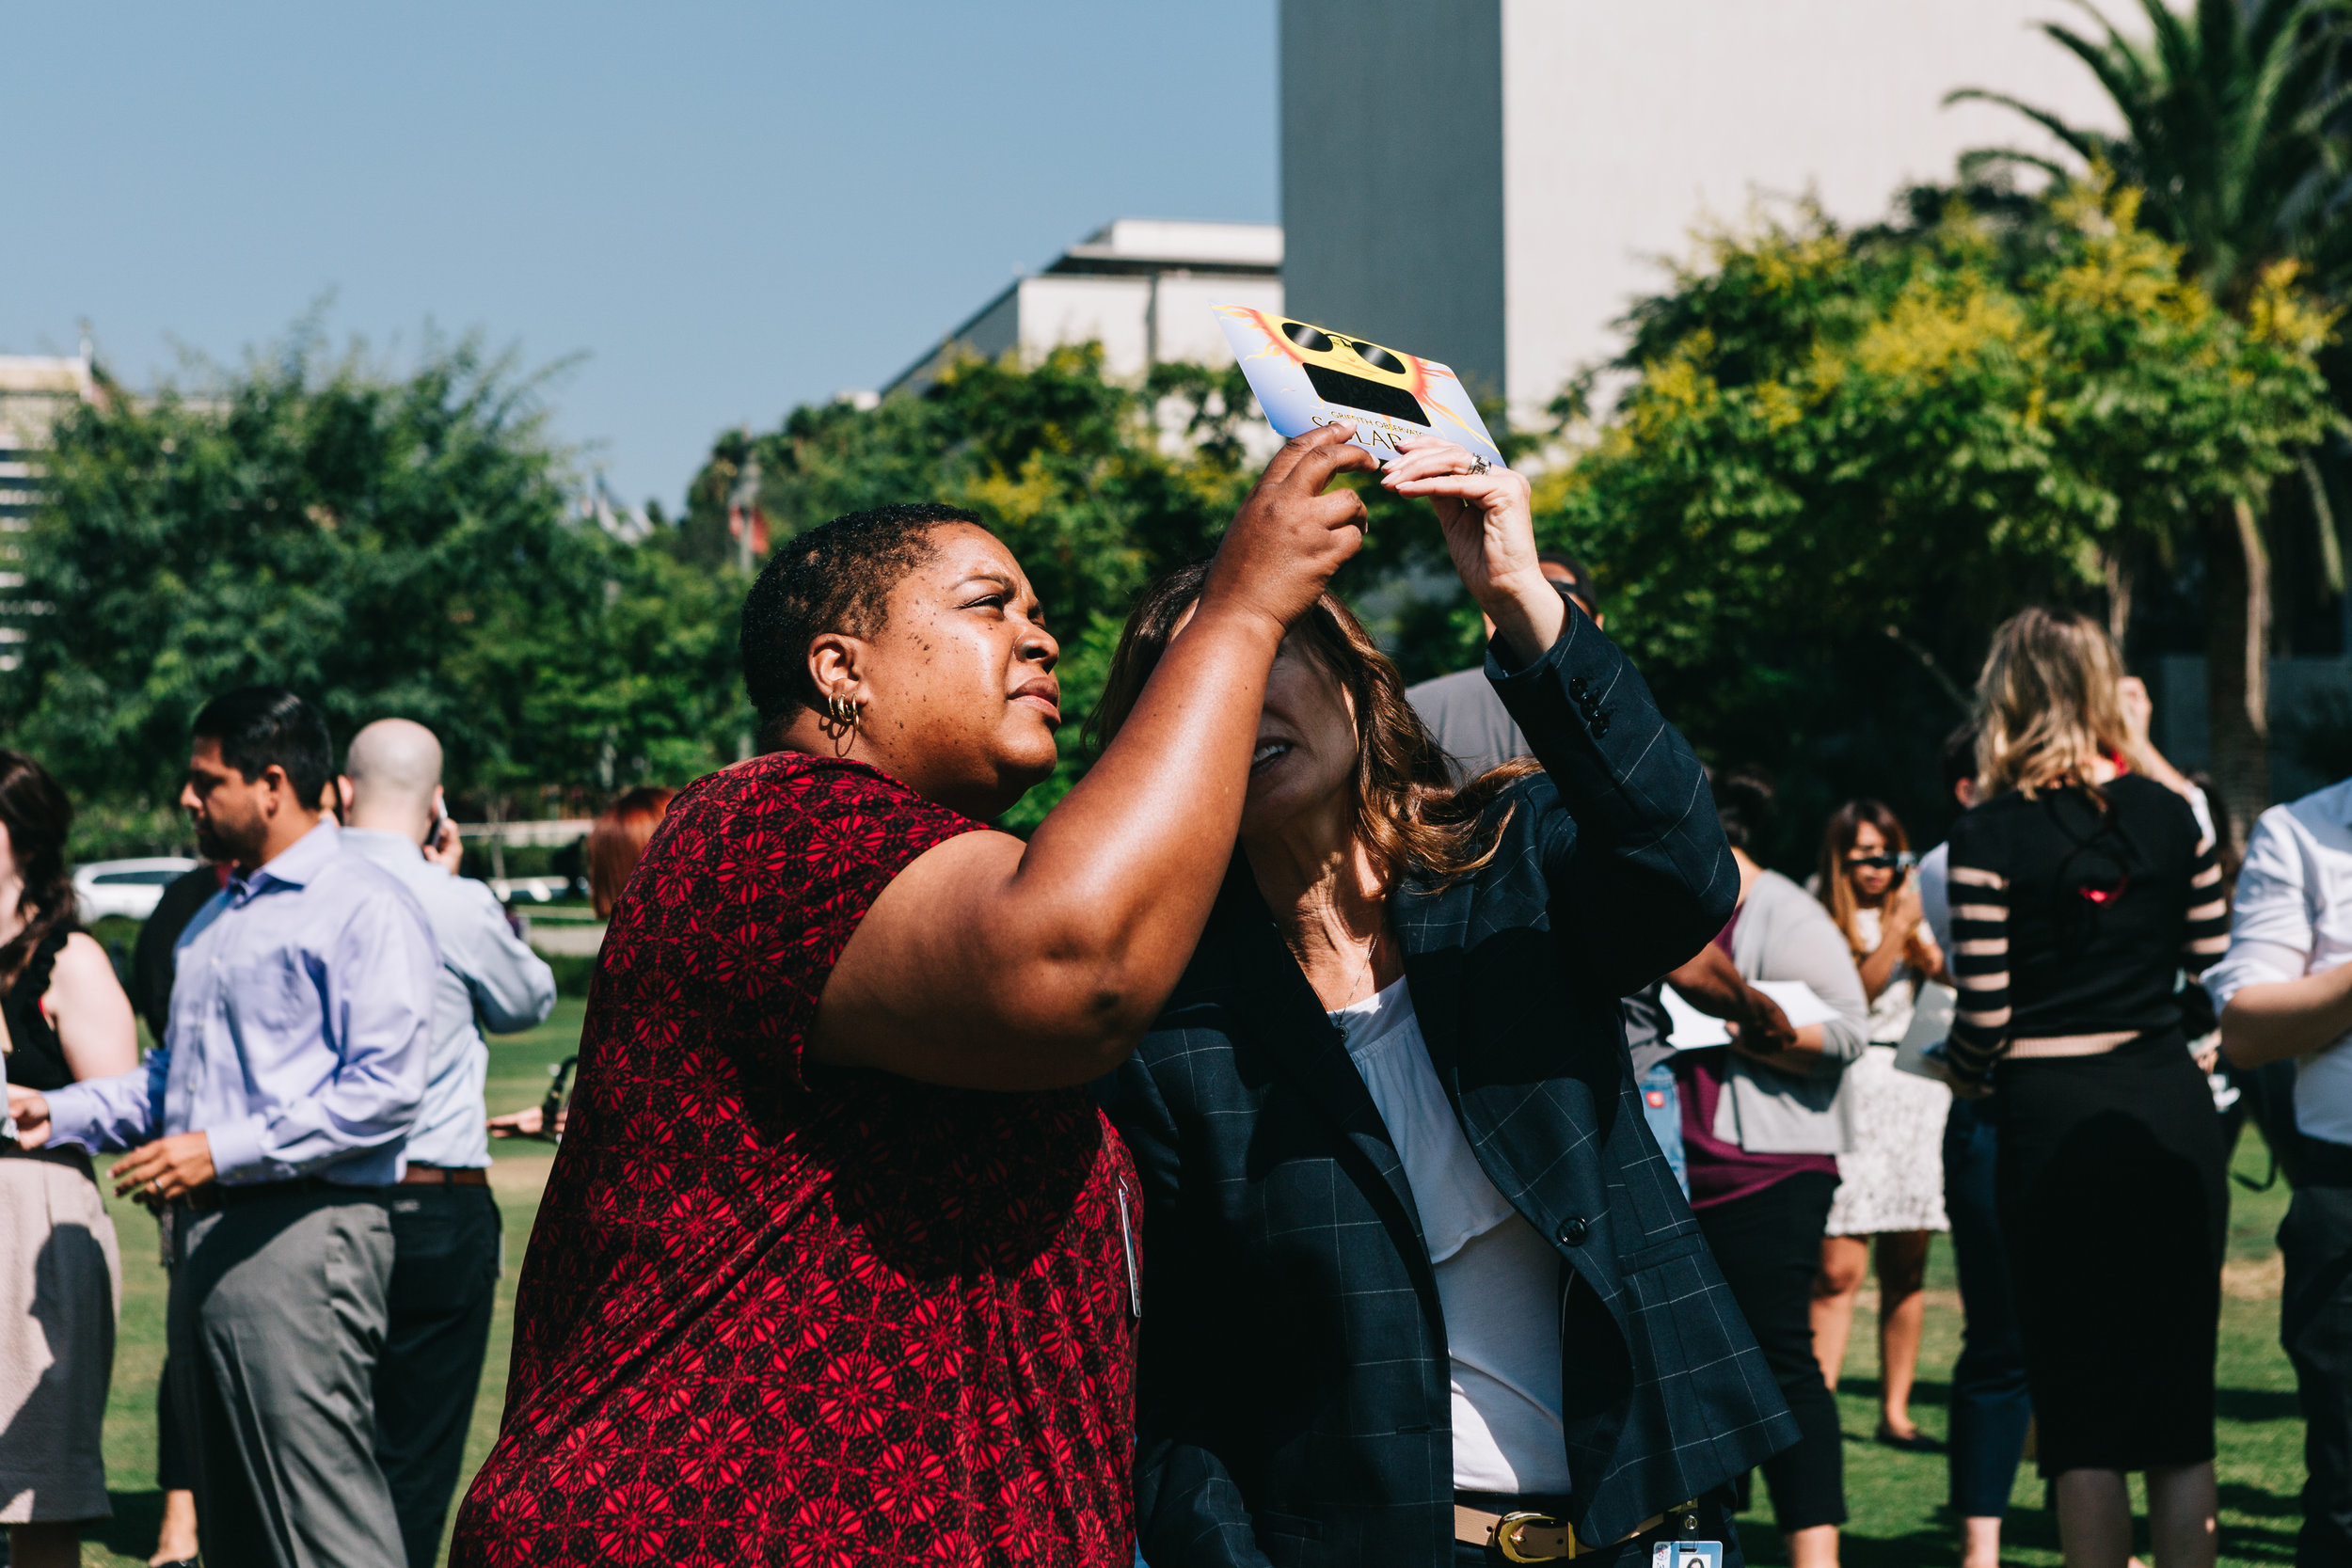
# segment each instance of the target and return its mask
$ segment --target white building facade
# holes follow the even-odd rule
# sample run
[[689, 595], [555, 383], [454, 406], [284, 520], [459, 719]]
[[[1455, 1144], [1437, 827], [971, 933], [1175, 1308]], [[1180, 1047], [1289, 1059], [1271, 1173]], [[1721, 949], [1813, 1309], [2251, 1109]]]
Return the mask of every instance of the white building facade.
[[1950, 182], [1963, 150], [1994, 145], [2054, 151], [2052, 140], [2013, 113], [1985, 104], [1943, 105], [1955, 87], [1992, 87], [2090, 124], [2113, 119], [2090, 72], [2032, 24], [2088, 20], [2059, 0], [1280, 0], [1283, 276], [1293, 314], [1444, 361], [1524, 418], [1540, 412], [1577, 371], [1621, 352], [1617, 322], [1635, 299], [1668, 284], [1664, 260], [1688, 260], [1702, 226], [1742, 225], [1757, 203], [1815, 196], [1831, 215], [1849, 224], [1883, 218], [1906, 184]]
[[1152, 364], [1168, 361], [1225, 362], [1232, 356], [1210, 307], [1228, 302], [1279, 312], [1283, 304], [1283, 235], [1278, 226], [1202, 223], [1125, 218], [1113, 222], [1072, 247], [1045, 269], [1013, 282], [883, 389], [920, 388], [958, 354], [974, 354], [993, 359], [1015, 350], [1030, 360], [1057, 346], [1093, 341], [1103, 344], [1105, 372], [1120, 380], [1138, 380]]
[[40, 502], [44, 473], [41, 455], [56, 423], [71, 408], [94, 398], [96, 388], [87, 347], [77, 357], [0, 356], [0, 673], [17, 669], [33, 624], [51, 607], [25, 600], [21, 542]]

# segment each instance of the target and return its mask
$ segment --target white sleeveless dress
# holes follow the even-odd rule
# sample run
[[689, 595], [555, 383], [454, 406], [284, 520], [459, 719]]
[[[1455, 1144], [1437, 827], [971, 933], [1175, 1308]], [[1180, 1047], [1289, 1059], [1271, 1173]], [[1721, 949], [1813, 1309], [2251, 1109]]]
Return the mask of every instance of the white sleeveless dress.
[[[1830, 1236], [1867, 1236], [1889, 1232], [1949, 1230], [1945, 1206], [1941, 1144], [1952, 1097], [1942, 1084], [1896, 1069], [1896, 1046], [1910, 1023], [1918, 979], [1905, 969], [1872, 1004], [1869, 1018], [1870, 1045], [1846, 1071], [1847, 1093], [1851, 1096], [1857, 1148], [1837, 1157], [1840, 1182], [1825, 1229]], [[1874, 951], [1879, 936], [1879, 911], [1859, 910], [1855, 916], [1859, 932]]]

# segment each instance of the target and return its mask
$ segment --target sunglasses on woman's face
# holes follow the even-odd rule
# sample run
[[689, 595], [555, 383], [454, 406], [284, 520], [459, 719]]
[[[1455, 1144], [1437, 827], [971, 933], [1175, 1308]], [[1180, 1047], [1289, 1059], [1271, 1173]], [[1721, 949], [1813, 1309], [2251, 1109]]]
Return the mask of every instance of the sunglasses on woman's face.
[[1866, 868], [1877, 870], [1895, 870], [1914, 864], [1916, 858], [1908, 853], [1889, 853], [1870, 854], [1850, 853], [1845, 860], [1850, 868]]

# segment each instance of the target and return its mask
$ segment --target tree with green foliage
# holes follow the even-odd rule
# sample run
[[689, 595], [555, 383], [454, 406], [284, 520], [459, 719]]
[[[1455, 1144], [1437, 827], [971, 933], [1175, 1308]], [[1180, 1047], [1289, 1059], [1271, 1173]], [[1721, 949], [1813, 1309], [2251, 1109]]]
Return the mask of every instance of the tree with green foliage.
[[533, 797], [570, 785], [607, 790], [644, 779], [681, 782], [732, 757], [748, 724], [732, 656], [740, 581], [679, 561], [665, 539], [626, 545], [581, 516], [565, 456], [546, 436], [540, 383], [471, 341], [430, 346], [405, 376], [373, 371], [357, 351], [330, 363], [307, 331], [276, 355], [141, 398], [114, 385], [56, 429], [44, 507], [25, 543], [26, 596], [48, 605], [1, 689], [10, 743], [42, 758], [118, 840], [177, 840], [173, 809], [193, 713], [211, 693], [253, 681], [279, 681], [319, 701], [339, 736], [386, 714], [415, 718], [442, 736], [452, 792], [490, 812], [534, 808]]
[[[1804, 747], [1853, 727], [1851, 711], [1897, 701], [1885, 683], [1923, 657], [1953, 697], [1998, 620], [2030, 601], [2093, 598], [2127, 541], [2164, 548], [2218, 509], [2249, 504], [2338, 421], [2315, 358], [2330, 325], [2280, 268], [2256, 283], [2240, 321], [2181, 275], [2178, 250], [2139, 227], [2137, 193], [2074, 184], [2017, 223], [1955, 205], [1926, 226], [1845, 233], [1816, 213], [1749, 237], [1717, 239], [1709, 258], [1634, 312], [1633, 379], [1592, 448], [1539, 486], [1545, 534], [1593, 562], [1612, 600], [1613, 626], [1635, 653], [1671, 714], [1719, 758], [1827, 767]], [[1932, 746], [1933, 729], [1899, 743], [1915, 754]], [[2229, 800], [2233, 815], [2260, 809], [2241, 792]], [[1960, 705], [1931, 699], [1947, 727]]]
[[[2283, 264], [2299, 267], [2306, 286], [2331, 302], [2352, 301], [2352, 226], [2344, 221], [2352, 195], [2352, 123], [2348, 123], [2345, 69], [2352, 57], [2352, 8], [2339, 0], [2198, 0], [2184, 13], [2158, 0], [2137, 0], [2149, 36], [2135, 40], [2085, 0], [2095, 32], [2045, 23], [2042, 31], [2091, 71], [2122, 121], [2122, 135], [2079, 125], [2007, 95], [1968, 88], [1953, 95], [2012, 107], [2048, 132], [2081, 161], [2079, 169], [2013, 150], [1977, 153], [1972, 160], [2033, 164], [2069, 180], [2096, 169], [2146, 193], [2142, 217], [2153, 232], [2176, 245], [2183, 275], [2228, 312], [2251, 322]], [[2269, 726], [2266, 662], [2273, 621], [2267, 485], [2217, 495], [2179, 534], [2203, 556], [2206, 577], [2208, 707], [2217, 778], [2241, 832], [2268, 796]], [[2341, 594], [2346, 587], [2332, 509], [2309, 448], [2296, 453], [2328, 590]], [[2352, 385], [2352, 365], [2332, 364], [2339, 401]]]

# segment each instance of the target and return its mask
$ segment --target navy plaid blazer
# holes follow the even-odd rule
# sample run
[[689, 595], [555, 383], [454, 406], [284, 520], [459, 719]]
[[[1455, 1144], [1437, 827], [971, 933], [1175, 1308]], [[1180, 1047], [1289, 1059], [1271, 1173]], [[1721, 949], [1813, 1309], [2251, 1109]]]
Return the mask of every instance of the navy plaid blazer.
[[[1613, 1542], [1659, 1511], [1717, 1486], [1796, 1440], [1797, 1430], [1642, 1114], [1620, 1022], [1619, 998], [1690, 958], [1730, 918], [1739, 883], [1699, 763], [1619, 652], [1579, 612], [1544, 659], [1509, 675], [1489, 657], [1487, 671], [1546, 770], [1512, 784], [1493, 808], [1510, 813], [1491, 862], [1442, 891], [1406, 879], [1391, 899], [1410, 995], [1437, 1072], [1484, 1171], [1562, 1259], [1562, 1380], [1573, 1517], [1585, 1540]], [[1451, 1387], [1440, 1303], [1410, 1188], [1374, 1101], [1238, 858], [1194, 958], [1153, 1029], [1104, 1090], [1147, 1193], [1136, 1470], [1141, 1546], [1152, 1568], [1210, 1564], [1438, 1565], [1453, 1562]]]

